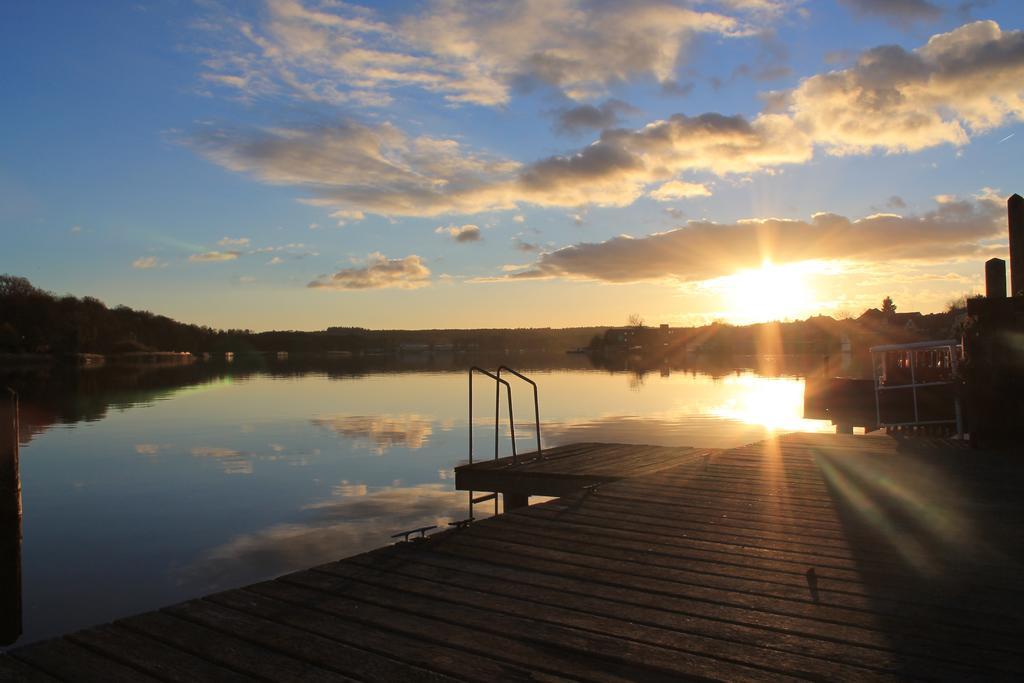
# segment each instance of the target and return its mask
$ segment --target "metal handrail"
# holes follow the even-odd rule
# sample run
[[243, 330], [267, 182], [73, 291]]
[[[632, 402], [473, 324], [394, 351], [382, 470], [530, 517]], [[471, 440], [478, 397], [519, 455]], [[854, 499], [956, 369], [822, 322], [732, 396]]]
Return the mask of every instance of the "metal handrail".
[[[507, 393], [513, 462], [517, 462], [517, 454], [514, 431], [514, 421], [511, 386], [507, 381], [477, 366], [472, 366], [468, 372], [469, 396], [469, 422], [468, 426], [469, 438], [469, 463], [473, 465], [473, 433], [474, 429], [473, 418], [473, 372], [481, 373], [495, 381], [496, 394], [495, 401], [495, 442], [494, 459], [498, 460], [499, 454], [500, 385], [505, 384]], [[469, 516], [466, 522], [471, 524], [474, 519], [474, 505], [478, 502], [485, 502], [486, 497], [480, 500], [475, 499], [473, 491], [469, 491]], [[499, 503], [497, 495], [493, 495], [494, 505], [494, 514], [497, 515], [499, 510]]]
[[507, 371], [522, 380], [530, 384], [533, 388], [535, 411], [537, 457], [542, 457], [541, 436], [539, 414], [539, 403], [538, 386], [534, 381], [513, 369], [501, 364], [497, 369], [496, 374], [499, 379], [503, 370]]
[[[468, 407], [469, 419], [469, 465], [474, 463], [473, 382], [474, 371], [480, 373], [495, 381], [495, 434], [494, 459], [498, 461], [500, 438], [500, 393], [501, 385], [505, 385], [508, 406], [510, 437], [512, 453], [512, 465], [518, 464], [518, 455], [516, 441], [512, 390], [509, 382], [500, 376], [503, 371], [510, 373], [533, 386], [534, 398], [537, 450], [537, 456], [542, 457], [539, 411], [539, 394], [537, 384], [531, 379], [507, 366], [501, 365], [497, 369], [495, 374], [477, 366], [470, 367], [468, 373], [469, 403]], [[494, 500], [495, 514], [498, 515], [499, 501], [497, 492], [475, 498], [474, 491], [469, 491], [469, 517], [457, 524], [460, 528], [473, 522], [474, 518], [474, 504]]]
[[499, 427], [500, 405], [499, 401], [500, 395], [500, 384], [506, 385], [507, 395], [513, 463], [517, 463], [517, 453], [514, 430], [514, 421], [511, 386], [507, 381], [494, 374], [477, 366], [472, 366], [468, 371], [469, 392], [469, 463], [473, 464], [473, 373], [478, 372], [496, 381], [495, 422], [495, 453], [494, 458], [498, 460], [499, 452]]

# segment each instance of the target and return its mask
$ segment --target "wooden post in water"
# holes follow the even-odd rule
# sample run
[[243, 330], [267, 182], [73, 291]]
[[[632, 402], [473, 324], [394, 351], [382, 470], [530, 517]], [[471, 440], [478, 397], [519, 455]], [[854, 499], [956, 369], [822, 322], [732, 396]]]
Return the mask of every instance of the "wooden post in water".
[[0, 389], [0, 645], [12, 644], [22, 633], [21, 554], [21, 522], [22, 516], [19, 462], [18, 411], [17, 394], [11, 389]]
[[1007, 200], [1009, 241], [1011, 286], [1010, 295], [1012, 297], [1024, 292], [1024, 199], [1018, 194], [1014, 194]]

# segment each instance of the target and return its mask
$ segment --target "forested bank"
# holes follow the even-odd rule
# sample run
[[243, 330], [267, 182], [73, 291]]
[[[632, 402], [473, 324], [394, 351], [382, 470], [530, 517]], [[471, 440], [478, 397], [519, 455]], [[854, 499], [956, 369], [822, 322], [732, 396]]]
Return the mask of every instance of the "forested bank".
[[709, 353], [820, 353], [847, 347], [864, 348], [873, 343], [956, 336], [964, 321], [963, 310], [956, 306], [939, 314], [897, 313], [889, 298], [882, 309], [870, 309], [856, 319], [836, 320], [822, 315], [799, 321], [736, 326], [721, 322], [695, 327], [645, 327], [642, 323], [621, 327], [486, 329], [374, 330], [336, 325], [320, 331], [276, 331], [224, 330], [180, 322], [165, 316], [124, 306], [109, 307], [96, 298], [57, 295], [35, 287], [25, 278], [0, 274], [0, 354], [30, 355], [114, 354], [153, 351], [232, 353], [260, 352], [386, 354], [409, 352], [500, 352], [505, 350], [555, 352], [586, 347], [593, 353], [641, 352], [656, 355], [695, 351]]

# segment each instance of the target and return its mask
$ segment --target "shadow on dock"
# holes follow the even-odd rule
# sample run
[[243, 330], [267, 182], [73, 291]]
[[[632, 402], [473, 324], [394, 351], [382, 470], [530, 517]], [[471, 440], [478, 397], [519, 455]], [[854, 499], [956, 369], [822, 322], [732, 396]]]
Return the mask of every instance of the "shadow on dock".
[[[1024, 475], [1018, 454], [972, 450], [949, 440], [895, 439], [896, 447], [873, 448], [843, 449], [816, 445], [814, 462], [824, 482], [841, 531], [856, 567], [860, 583], [879, 632], [884, 634], [893, 650], [926, 652], [930, 647], [939, 661], [971, 663], [976, 677], [998, 679], [1020, 671], [1024, 657], [1024, 551], [1020, 542], [1024, 503], [1020, 496]], [[900, 673], [909, 679], [934, 677], [934, 663], [909, 655], [902, 659]], [[829, 570], [820, 568], [817, 574], [827, 578]]]

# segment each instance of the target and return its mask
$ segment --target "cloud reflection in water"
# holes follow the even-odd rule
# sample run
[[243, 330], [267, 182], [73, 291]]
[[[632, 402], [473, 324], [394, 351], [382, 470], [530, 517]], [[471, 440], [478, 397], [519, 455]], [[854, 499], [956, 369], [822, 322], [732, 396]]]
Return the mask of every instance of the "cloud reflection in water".
[[276, 524], [254, 533], [243, 534], [212, 550], [180, 572], [179, 581], [199, 593], [252, 583], [289, 572], [307, 568], [376, 548], [388, 543], [392, 534], [408, 529], [433, 524], [443, 528], [450, 521], [465, 517], [466, 494], [440, 484], [425, 484], [409, 487], [387, 487], [369, 491], [365, 485], [343, 482], [333, 489], [334, 497], [304, 506], [313, 518], [306, 522]]
[[314, 425], [332, 430], [339, 435], [353, 440], [358, 447], [367, 447], [379, 456], [396, 447], [402, 447], [413, 450], [420, 449], [427, 445], [433, 432], [433, 419], [415, 414], [405, 415], [377, 415], [373, 416], [347, 415], [315, 418], [311, 421]]
[[215, 447], [196, 447], [189, 450], [193, 457], [212, 458], [220, 465], [225, 474], [252, 474], [253, 470], [252, 460], [249, 455], [234, 449]]

